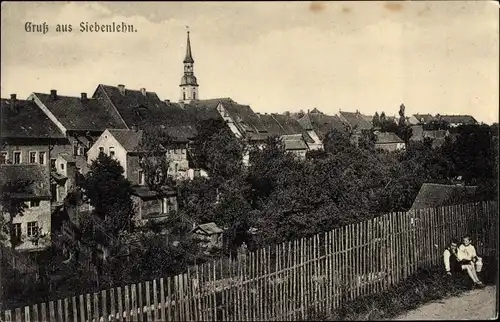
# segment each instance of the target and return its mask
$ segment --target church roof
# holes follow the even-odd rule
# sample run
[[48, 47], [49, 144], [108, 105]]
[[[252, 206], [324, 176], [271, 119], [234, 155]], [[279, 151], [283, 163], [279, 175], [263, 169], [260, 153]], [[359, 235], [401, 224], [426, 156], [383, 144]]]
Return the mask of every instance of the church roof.
[[190, 42], [189, 31], [187, 33], [187, 41], [186, 54], [185, 58], [183, 62], [186, 63], [194, 63], [194, 61], [192, 57], [191, 46]]

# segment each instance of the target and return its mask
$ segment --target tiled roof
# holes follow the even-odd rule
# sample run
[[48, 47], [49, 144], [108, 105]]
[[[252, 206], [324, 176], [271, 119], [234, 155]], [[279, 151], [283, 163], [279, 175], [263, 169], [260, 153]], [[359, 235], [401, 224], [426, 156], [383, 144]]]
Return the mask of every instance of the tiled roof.
[[411, 208], [412, 209], [418, 209], [438, 207], [466, 202], [474, 200], [477, 189], [476, 186], [446, 185], [442, 184], [424, 183], [421, 188]]
[[[146, 186], [133, 186], [132, 189], [132, 195], [138, 196], [138, 197], [146, 199], [149, 198], [157, 198], [161, 195], [158, 192], [151, 190]], [[174, 196], [175, 192], [169, 188], [165, 188], [163, 192], [162, 196]]]
[[210, 222], [210, 223], [201, 224], [194, 228], [193, 231], [200, 229], [206, 233], [206, 234], [210, 235], [220, 233], [224, 232], [223, 231], [223, 230], [217, 226], [214, 222]]
[[116, 108], [129, 127], [136, 126], [140, 129], [146, 130], [152, 128], [159, 127], [163, 129], [177, 141], [187, 142], [196, 136], [196, 125], [198, 121], [203, 120], [220, 118], [216, 108], [219, 102], [228, 102], [232, 100], [226, 98], [195, 101], [189, 104], [184, 104], [160, 100], [156, 93], [146, 91], [144, 95], [140, 90], [126, 89], [122, 95], [118, 87], [100, 84], [94, 96], [101, 95], [109, 99]]
[[475, 124], [478, 122], [472, 116], [468, 115], [441, 115], [440, 118], [444, 121], [450, 123], [454, 123], [471, 124]]
[[245, 137], [251, 140], [261, 140], [268, 137], [267, 130], [256, 113], [254, 113], [250, 106], [238, 104], [234, 102], [223, 102], [222, 105], [233, 120], [240, 131]]
[[136, 131], [136, 130], [111, 129], [110, 129], [108, 130], [113, 136], [127, 152], [131, 152], [136, 151], [139, 146], [141, 140], [143, 135], [143, 131], [141, 130]]
[[50, 198], [51, 195], [50, 190], [50, 179], [48, 166], [20, 164], [22, 165], [0, 165], [0, 187], [9, 182], [24, 181], [34, 181], [31, 185], [27, 187], [25, 192], [21, 193], [12, 194], [11, 197], [24, 198], [36, 197], [45, 198]]
[[298, 120], [302, 127], [307, 130], [314, 130], [320, 139], [323, 140], [328, 132], [334, 129], [343, 132], [347, 131], [345, 127], [338, 116], [333, 116], [321, 113], [306, 113], [303, 117]]
[[312, 138], [308, 135], [306, 130], [302, 127], [298, 120], [288, 115], [282, 114], [274, 114], [276, 113], [268, 114], [264, 114], [256, 113], [259, 117], [261, 122], [267, 131], [268, 136], [277, 136], [298, 134], [302, 136], [305, 141], [310, 143], [314, 142]]
[[397, 143], [404, 143], [404, 141], [398, 137], [395, 133], [389, 132], [375, 132], [375, 134], [377, 139], [376, 144], [380, 144]]
[[348, 124], [352, 129], [363, 130], [370, 129], [373, 127], [371, 122], [368, 122], [364, 119], [360, 113], [354, 112], [348, 112], [340, 111], [339, 114], [346, 120]]
[[435, 119], [431, 114], [415, 114], [413, 115], [419, 122], [426, 123], [436, 120]]
[[371, 123], [373, 122], [373, 116], [369, 115], [361, 115], [361, 116], [366, 122]]
[[71, 155], [70, 155], [67, 153], [61, 153], [58, 155], [62, 157], [60, 158], [62, 158], [67, 162], [71, 163], [75, 163], [76, 161], [75, 157]]
[[100, 104], [96, 99], [88, 98], [84, 101], [79, 97], [64, 96], [57, 94], [56, 99], [53, 99], [50, 94], [34, 93], [47, 108], [67, 130], [94, 131], [103, 131], [108, 128], [126, 128], [116, 111], [111, 110]]
[[21, 100], [15, 100], [14, 107], [9, 99], [1, 99], [1, 107], [0, 114], [1, 116], [0, 137], [5, 138], [64, 138], [65, 136], [59, 129], [33, 101]]
[[309, 149], [303, 138], [301, 134], [297, 134], [299, 135], [283, 135], [282, 138], [284, 142], [285, 146], [285, 150], [305, 150]]

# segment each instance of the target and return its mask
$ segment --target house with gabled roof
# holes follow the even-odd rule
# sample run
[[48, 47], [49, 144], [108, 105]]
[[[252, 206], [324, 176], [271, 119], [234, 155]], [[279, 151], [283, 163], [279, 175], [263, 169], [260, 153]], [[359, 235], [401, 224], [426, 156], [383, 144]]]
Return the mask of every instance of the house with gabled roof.
[[33, 100], [44, 113], [56, 124], [60, 131], [64, 133], [69, 142], [68, 146], [55, 146], [53, 156], [50, 161], [53, 164], [59, 153], [67, 153], [75, 157], [75, 163], [79, 172], [83, 174], [87, 172], [87, 167], [86, 152], [103, 131], [108, 128], [118, 128], [127, 129], [126, 125], [117, 111], [99, 103], [96, 99], [87, 97], [87, 93], [81, 93], [80, 97], [61, 95], [55, 90], [51, 90], [50, 94], [40, 93], [32, 93], [28, 99]]
[[0, 140], [1, 144], [0, 149], [0, 164], [39, 164], [49, 169], [51, 156], [55, 154], [54, 146], [68, 146], [69, 143], [65, 135], [52, 120], [39, 109], [36, 103], [30, 100], [21, 100], [17, 99], [16, 94], [12, 94], [10, 99], [1, 99], [0, 114], [1, 112]]
[[451, 127], [457, 127], [461, 125], [474, 125], [479, 123], [475, 120], [475, 118], [469, 115], [438, 115], [440, 116], [435, 116], [437, 117], [441, 120], [445, 122]]
[[[177, 210], [177, 204], [176, 193], [167, 186], [161, 192], [151, 190], [146, 183], [146, 174], [141, 166], [142, 162], [143, 152], [149, 151], [141, 151], [141, 141], [144, 135], [144, 130], [106, 129], [89, 150], [87, 155], [89, 163], [98, 158], [99, 154], [103, 153], [117, 160], [124, 169], [124, 177], [131, 182], [133, 190], [133, 200], [138, 209], [137, 220], [144, 222], [152, 218], [159, 219], [165, 218], [170, 213]], [[168, 158], [166, 149], [160, 147], [159, 153], [158, 157]], [[176, 174], [169, 169], [169, 174], [176, 177]]]
[[285, 144], [285, 150], [301, 156], [305, 157], [305, 153], [309, 150], [318, 148], [317, 145], [322, 146], [321, 142], [317, 143], [305, 129], [301, 125], [296, 119], [286, 114], [278, 114], [274, 113], [268, 114], [267, 113], [263, 114], [257, 113], [268, 132], [268, 136], [276, 136], [281, 138]]
[[[11, 246], [18, 250], [29, 251], [39, 251], [44, 249], [50, 245], [51, 221], [51, 201], [50, 180], [48, 168], [44, 165], [34, 164], [16, 164], [10, 165], [2, 164], [0, 167], [0, 198], [4, 199], [0, 207], [0, 214], [8, 220], [12, 219], [11, 233], [13, 245], [9, 242]], [[7, 204], [11, 202], [17, 204], [20, 202], [25, 204], [25, 208], [21, 214], [17, 213], [10, 214], [8, 208], [2, 209], [2, 204]]]
[[436, 118], [430, 114], [413, 114], [413, 115], [409, 117], [408, 122], [412, 125], [416, 125], [427, 124], [431, 122], [436, 120]]
[[342, 132], [346, 132], [346, 126], [342, 122], [338, 116], [333, 116], [325, 114], [316, 109], [312, 111], [306, 113], [297, 120], [298, 122], [314, 141], [317, 148], [323, 148], [323, 142], [328, 132], [335, 130]]
[[394, 133], [390, 132], [385, 132], [375, 131], [374, 133], [376, 138], [375, 147], [377, 149], [386, 150], [384, 151], [392, 152], [404, 149], [405, 147], [405, 142]]
[[369, 130], [373, 128], [373, 124], [372, 123], [367, 121], [359, 111], [353, 112], [339, 111], [338, 116], [340, 119], [349, 130], [355, 132], [365, 130]]
[[428, 183], [423, 183], [414, 201], [410, 210], [415, 210], [429, 208], [433, 208], [457, 204], [461, 204], [469, 202], [473, 202], [476, 200], [477, 188], [476, 186], [466, 186], [459, 184], [448, 185], [444, 184]]

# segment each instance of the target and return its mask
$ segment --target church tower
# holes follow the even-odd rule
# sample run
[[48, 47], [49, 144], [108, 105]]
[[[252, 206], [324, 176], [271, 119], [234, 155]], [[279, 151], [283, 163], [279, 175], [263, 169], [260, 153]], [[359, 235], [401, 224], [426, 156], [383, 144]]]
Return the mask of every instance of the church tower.
[[183, 62], [184, 66], [184, 74], [181, 80], [180, 89], [181, 87], [181, 95], [180, 102], [189, 104], [188, 103], [199, 99], [198, 90], [198, 85], [196, 77], [194, 75], [193, 64], [194, 66], [194, 61], [192, 57], [190, 39], [188, 30], [187, 35], [187, 41], [186, 54], [185, 58]]

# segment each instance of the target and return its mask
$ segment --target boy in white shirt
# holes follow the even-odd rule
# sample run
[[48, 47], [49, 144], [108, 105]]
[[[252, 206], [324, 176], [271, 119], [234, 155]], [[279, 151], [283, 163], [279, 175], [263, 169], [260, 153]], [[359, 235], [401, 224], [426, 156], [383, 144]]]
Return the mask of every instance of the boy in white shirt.
[[477, 273], [481, 272], [482, 266], [482, 260], [479, 256], [478, 258], [475, 248], [471, 243], [471, 239], [469, 235], [462, 238], [462, 245], [459, 246], [457, 253], [457, 260], [461, 263], [462, 270], [466, 270], [468, 274], [477, 286], [483, 286], [483, 283], [479, 279]]

